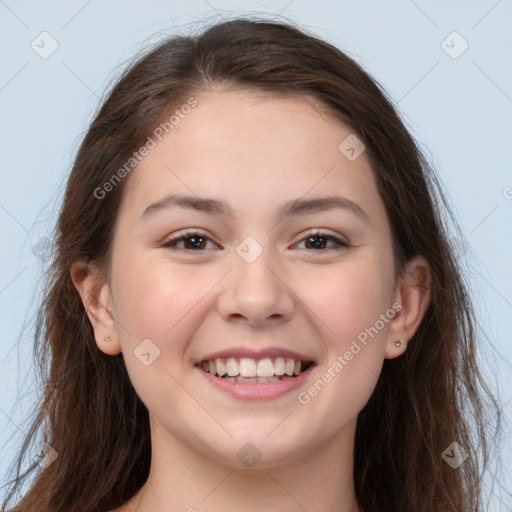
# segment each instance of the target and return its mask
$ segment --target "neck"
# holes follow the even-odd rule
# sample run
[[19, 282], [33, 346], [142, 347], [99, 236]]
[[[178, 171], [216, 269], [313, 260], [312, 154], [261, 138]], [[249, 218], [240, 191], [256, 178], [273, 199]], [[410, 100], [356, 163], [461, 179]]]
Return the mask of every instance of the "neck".
[[192, 450], [167, 432], [163, 427], [152, 423], [152, 462], [148, 479], [141, 491], [122, 510], [126, 512], [172, 512], [178, 510], [190, 512], [233, 512], [243, 510], [247, 512], [266, 510], [270, 512], [286, 510], [306, 510], [310, 512], [358, 512], [355, 496], [353, 478], [353, 449], [356, 420], [349, 424], [329, 442], [289, 464], [281, 465], [274, 464], [266, 468], [258, 468], [258, 464], [251, 468], [242, 469], [216, 462], [213, 456], [209, 458]]

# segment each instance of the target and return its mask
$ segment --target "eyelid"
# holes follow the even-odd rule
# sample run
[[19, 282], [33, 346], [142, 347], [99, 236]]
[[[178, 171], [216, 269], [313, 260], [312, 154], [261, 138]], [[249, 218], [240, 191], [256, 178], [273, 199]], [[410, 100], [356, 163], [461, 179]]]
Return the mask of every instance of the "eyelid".
[[[190, 238], [196, 235], [206, 239], [217, 245], [219, 245], [212, 238], [208, 233], [198, 228], [188, 228], [179, 231], [172, 236], [166, 239], [160, 245], [160, 247], [167, 248], [173, 248], [173, 244], [174, 245], [182, 241], [182, 239]], [[203, 252], [201, 251], [193, 251], [185, 249], [179, 248], [175, 249], [190, 252]]]
[[[321, 228], [313, 228], [300, 235], [300, 240], [293, 245], [303, 242], [309, 238], [318, 237], [325, 238], [339, 244], [340, 248], [345, 247], [350, 247], [351, 245], [350, 241], [345, 236], [337, 234], [330, 233], [330, 232]], [[324, 249], [325, 251], [329, 249]]]
[[[328, 252], [334, 250], [342, 250], [351, 247], [350, 243], [344, 236], [336, 234], [336, 235], [330, 233], [320, 228], [313, 228], [301, 235], [301, 238], [292, 245], [294, 246], [304, 242], [310, 238], [318, 237], [323, 238], [334, 243], [334, 247], [315, 249], [306, 249], [307, 252], [322, 253]], [[165, 241], [161, 245], [162, 248], [168, 248], [189, 253], [201, 253], [206, 251], [202, 250], [184, 249], [176, 245], [185, 239], [197, 236], [218, 245], [210, 236], [208, 233], [198, 228], [189, 228], [180, 231]]]

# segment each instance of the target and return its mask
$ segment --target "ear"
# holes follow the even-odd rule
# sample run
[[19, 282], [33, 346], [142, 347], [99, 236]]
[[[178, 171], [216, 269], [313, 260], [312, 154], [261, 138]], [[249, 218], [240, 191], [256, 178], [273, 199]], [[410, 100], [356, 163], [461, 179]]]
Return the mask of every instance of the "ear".
[[95, 340], [98, 347], [101, 351], [109, 355], [115, 355], [121, 353], [121, 348], [118, 331], [114, 314], [111, 291], [108, 283], [100, 271], [91, 265], [83, 262], [74, 262], [71, 267], [70, 272], [72, 280], [81, 297], [84, 306], [94, 331]]
[[[406, 263], [402, 274], [398, 280], [395, 293], [395, 303], [401, 304], [401, 308], [388, 325], [388, 339], [385, 354], [385, 358], [392, 359], [399, 356], [405, 352], [408, 341], [412, 338], [423, 319], [431, 299], [431, 270], [430, 266], [424, 257], [417, 255]], [[399, 348], [395, 344], [399, 339], [404, 342]]]

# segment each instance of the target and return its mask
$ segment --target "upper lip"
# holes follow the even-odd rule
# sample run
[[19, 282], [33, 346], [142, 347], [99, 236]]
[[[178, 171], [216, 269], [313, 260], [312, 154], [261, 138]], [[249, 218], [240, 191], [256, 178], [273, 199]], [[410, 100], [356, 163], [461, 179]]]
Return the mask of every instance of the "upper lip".
[[199, 364], [203, 361], [207, 361], [214, 360], [218, 358], [225, 358], [229, 357], [242, 358], [249, 358], [257, 360], [267, 358], [286, 357], [306, 362], [315, 362], [313, 358], [296, 352], [291, 350], [275, 347], [271, 347], [257, 350], [240, 347], [233, 347], [233, 348], [217, 351], [206, 355], [199, 359], [195, 364]]

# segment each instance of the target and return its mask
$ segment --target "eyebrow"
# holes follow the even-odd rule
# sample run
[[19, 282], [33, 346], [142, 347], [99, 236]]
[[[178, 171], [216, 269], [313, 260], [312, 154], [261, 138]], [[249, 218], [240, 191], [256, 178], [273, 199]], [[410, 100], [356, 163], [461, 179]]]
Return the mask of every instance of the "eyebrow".
[[[232, 217], [234, 214], [233, 210], [229, 204], [220, 200], [195, 196], [191, 196], [171, 194], [151, 204], [146, 208], [141, 216], [141, 219], [146, 219], [161, 211], [177, 207], [197, 211], [208, 214]], [[312, 213], [316, 213], [336, 208], [347, 210], [355, 214], [363, 220], [369, 223], [369, 218], [365, 211], [356, 203], [344, 197], [338, 196], [327, 196], [308, 199], [299, 198], [289, 201], [283, 204], [278, 212], [279, 218], [302, 215]]]

